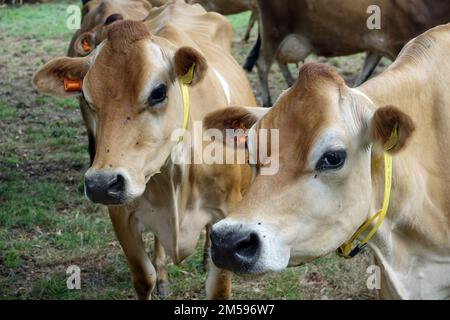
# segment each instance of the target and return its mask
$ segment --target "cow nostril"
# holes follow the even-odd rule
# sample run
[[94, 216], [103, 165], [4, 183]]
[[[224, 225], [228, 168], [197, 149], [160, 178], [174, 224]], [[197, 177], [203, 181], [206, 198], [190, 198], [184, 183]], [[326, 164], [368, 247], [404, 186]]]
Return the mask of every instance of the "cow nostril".
[[110, 183], [108, 190], [110, 192], [116, 193], [117, 192], [123, 192], [124, 190], [125, 183], [125, 179], [122, 174], [117, 174], [113, 180]]
[[260, 237], [256, 232], [235, 230], [235, 233], [230, 230], [218, 231], [213, 227], [213, 230], [211, 234], [211, 254], [212, 260], [217, 267], [237, 272], [249, 272], [254, 266], [260, 256], [262, 248], [262, 243]]
[[257, 234], [252, 232], [244, 239], [239, 242], [236, 247], [236, 254], [237, 254], [243, 257], [251, 258], [255, 256], [257, 254], [260, 243], [260, 242], [259, 238]]

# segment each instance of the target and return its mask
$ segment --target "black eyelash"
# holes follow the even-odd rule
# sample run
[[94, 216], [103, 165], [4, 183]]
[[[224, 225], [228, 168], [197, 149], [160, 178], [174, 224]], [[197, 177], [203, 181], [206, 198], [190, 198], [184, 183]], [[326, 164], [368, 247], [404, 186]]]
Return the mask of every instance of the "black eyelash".
[[334, 151], [329, 151], [325, 152], [319, 160], [316, 165], [316, 171], [335, 170], [340, 168], [344, 165], [346, 158], [346, 151], [344, 150], [336, 150]]
[[149, 106], [153, 106], [162, 102], [167, 98], [167, 88], [165, 84], [162, 84], [153, 89], [149, 97], [148, 98], [147, 102]]

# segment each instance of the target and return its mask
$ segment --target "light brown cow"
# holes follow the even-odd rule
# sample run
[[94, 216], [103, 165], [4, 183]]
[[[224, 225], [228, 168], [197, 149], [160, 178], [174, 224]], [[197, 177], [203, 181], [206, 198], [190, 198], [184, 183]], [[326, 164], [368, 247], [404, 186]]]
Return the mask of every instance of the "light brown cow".
[[[89, 104], [95, 123], [96, 152], [94, 162], [85, 175], [85, 191], [89, 199], [107, 205], [116, 233], [129, 263], [135, 288], [140, 298], [149, 298], [156, 283], [155, 268], [147, 256], [141, 237], [141, 228], [148, 228], [153, 232], [174, 262], [178, 263], [193, 252], [202, 229], [208, 224], [219, 220], [226, 215], [229, 206], [239, 201], [250, 179], [250, 169], [245, 165], [205, 165], [175, 164], [174, 157], [183, 158], [191, 149], [187, 139], [180, 140], [172, 135], [175, 129], [186, 127], [188, 132], [192, 131], [194, 121], [201, 120], [205, 114], [220, 105], [240, 104], [255, 105], [255, 100], [245, 75], [230, 53], [231, 24], [217, 13], [207, 13], [198, 5], [191, 6], [180, 1], [151, 11], [146, 22], [117, 21], [108, 26], [107, 39], [88, 56], [81, 58], [56, 58], [38, 70], [33, 79], [34, 86], [42, 93], [60, 96], [79, 95], [79, 92], [64, 91], [64, 78], [83, 79], [82, 91]], [[230, 274], [211, 265], [207, 285], [207, 297], [212, 298], [227, 298], [230, 293]], [[185, 85], [190, 98], [186, 99]]]
[[[301, 68], [298, 79], [293, 87], [287, 90], [259, 121], [251, 110], [239, 108], [214, 113], [206, 118], [206, 125], [219, 128], [239, 126], [252, 127], [250, 136], [254, 136], [263, 129], [279, 129], [279, 173], [269, 176], [258, 175], [243, 199], [227, 218], [214, 225], [212, 233], [212, 259], [217, 266], [239, 272], [257, 273], [281, 270], [328, 254], [343, 244], [386, 203], [386, 216], [369, 243], [381, 271], [381, 297], [409, 299], [449, 299], [450, 295], [450, 170], [446, 160], [450, 157], [450, 108], [450, 23], [433, 29], [418, 37], [407, 45], [394, 64], [383, 73], [356, 89], [349, 88], [334, 70], [322, 64], [307, 64]], [[375, 227], [376, 218], [367, 228], [366, 232]], [[256, 153], [255, 148], [250, 144], [250, 153]], [[258, 167], [264, 166], [259, 158]]]
[[[257, 2], [256, 0], [187, 0], [188, 3], [196, 3], [200, 4], [208, 11], [213, 11], [225, 15], [236, 14], [245, 11], [251, 11], [251, 15], [249, 19], [243, 41], [249, 41], [251, 31], [259, 18]], [[258, 53], [261, 42], [260, 36], [258, 36], [257, 42], [252, 50], [249, 54], [243, 67], [245, 71], [251, 72], [258, 57]], [[294, 80], [289, 70], [287, 63], [277, 61], [280, 69], [286, 81], [289, 86], [293, 84]]]
[[[86, 56], [100, 44], [107, 36], [107, 26], [115, 21], [124, 19], [141, 21], [147, 17], [152, 7], [158, 3], [149, 4], [147, 0], [91, 0], [89, 1], [83, 1], [82, 16], [82, 21], [80, 27], [75, 33], [72, 38], [69, 46], [68, 53], [68, 57], [82, 57]], [[169, 295], [168, 284], [168, 276], [165, 262], [166, 258], [164, 250], [156, 236], [154, 242], [154, 247], [152, 259], [156, 269], [158, 281], [156, 288], [156, 294], [160, 297], [165, 297]], [[89, 141], [88, 148], [91, 165], [95, 157], [95, 120], [92, 116], [87, 102], [82, 95], [78, 97], [81, 114], [87, 130], [88, 140]], [[210, 243], [206, 240], [205, 245], [205, 252], [209, 252]], [[206, 262], [209, 255], [205, 253], [204, 266], [208, 266]], [[121, 229], [121, 226], [115, 226], [115, 229]], [[210, 227], [208, 225], [207, 232], [209, 234]], [[120, 223], [120, 221], [113, 221], [113, 223]]]
[[251, 11], [251, 13], [244, 38], [245, 41], [248, 41], [252, 29], [258, 18], [258, 14], [256, 0], [188, 0], [185, 2], [192, 4], [198, 3], [204, 7], [207, 11], [211, 11], [219, 13], [224, 15], [228, 15], [240, 13], [246, 11]]
[[[327, 57], [348, 55], [360, 52], [368, 52], [364, 66], [354, 85], [359, 85], [367, 79], [383, 56], [393, 60], [409, 40], [434, 26], [450, 22], [450, 2], [438, 0], [288, 0], [269, 1], [265, 0], [258, 0], [258, 5], [260, 16], [260, 27], [261, 41], [256, 43], [261, 45], [261, 49], [255, 48], [251, 60], [257, 61], [258, 73], [262, 89], [263, 102], [266, 107], [271, 105], [270, 91], [268, 85], [268, 75], [271, 66], [276, 59], [280, 64], [295, 63], [302, 61], [312, 53]], [[372, 21], [370, 17], [376, 17], [377, 10], [373, 11], [374, 5], [380, 9], [381, 21], [380, 29], [368, 29], [368, 22]], [[251, 70], [252, 62], [248, 61], [246, 70]], [[284, 74], [285, 78], [290, 76]]]

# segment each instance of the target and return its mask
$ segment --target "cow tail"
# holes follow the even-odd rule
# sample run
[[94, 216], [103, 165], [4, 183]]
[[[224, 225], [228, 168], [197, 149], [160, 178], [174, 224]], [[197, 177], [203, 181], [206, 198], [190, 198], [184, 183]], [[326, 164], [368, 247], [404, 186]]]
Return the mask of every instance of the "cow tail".
[[243, 69], [249, 72], [251, 72], [257, 61], [260, 53], [261, 43], [261, 37], [259, 33], [258, 32], [258, 37], [256, 42], [252, 49], [249, 53], [247, 57], [243, 66]]

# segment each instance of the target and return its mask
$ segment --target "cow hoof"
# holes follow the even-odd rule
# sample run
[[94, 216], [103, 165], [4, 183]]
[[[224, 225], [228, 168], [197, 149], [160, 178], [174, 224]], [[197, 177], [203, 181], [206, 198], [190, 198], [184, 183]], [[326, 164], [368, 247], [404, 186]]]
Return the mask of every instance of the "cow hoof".
[[137, 296], [138, 299], [141, 300], [150, 300], [151, 298], [151, 293], [153, 289], [151, 284], [148, 283], [144, 281], [134, 281], [133, 283]]
[[170, 294], [170, 289], [169, 282], [167, 281], [158, 281], [156, 291], [156, 295], [160, 298], [167, 298]]

